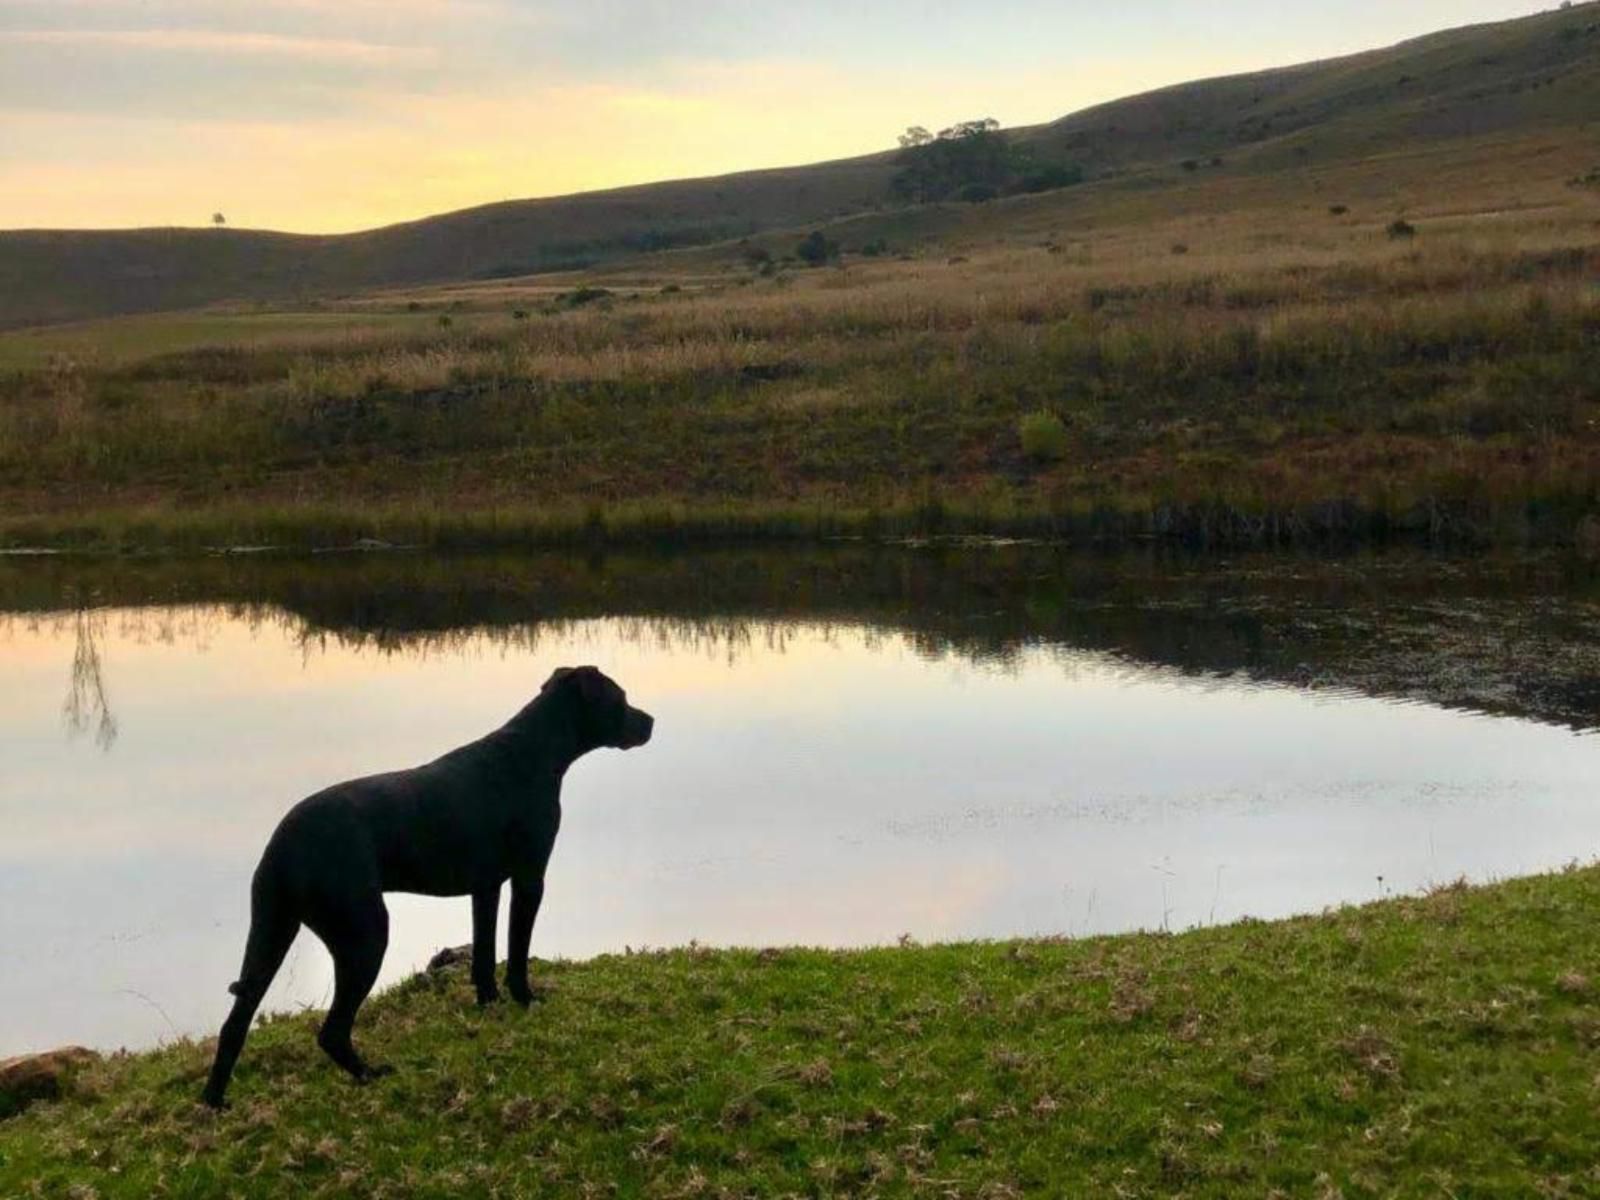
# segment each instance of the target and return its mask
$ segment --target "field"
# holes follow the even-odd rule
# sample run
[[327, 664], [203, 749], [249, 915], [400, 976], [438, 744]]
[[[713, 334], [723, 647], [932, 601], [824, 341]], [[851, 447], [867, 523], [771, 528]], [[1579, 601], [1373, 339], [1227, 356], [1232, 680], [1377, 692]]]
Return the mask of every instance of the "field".
[[545, 1000], [529, 1014], [508, 1005], [477, 1012], [461, 968], [404, 983], [369, 1004], [357, 1037], [397, 1074], [357, 1091], [314, 1048], [315, 1012], [279, 1016], [254, 1032], [232, 1090], [233, 1109], [217, 1117], [194, 1102], [208, 1064], [206, 1044], [185, 1042], [89, 1067], [66, 1099], [0, 1125], [0, 1194], [51, 1196], [313, 1196], [938, 1196], [1581, 1196], [1595, 1191], [1594, 1050], [1600, 1035], [1594, 912], [1600, 874], [1591, 868], [1477, 890], [1458, 887], [1271, 925], [1256, 922], [1183, 934], [826, 952], [680, 949], [542, 966]]
[[1173, 179], [1159, 189], [1112, 183], [982, 205], [943, 205], [857, 217], [828, 228], [844, 255], [821, 269], [785, 262], [794, 234], [658, 255], [592, 273], [361, 294], [299, 310], [234, 309], [123, 319], [0, 334], [0, 537], [14, 544], [323, 544], [357, 539], [490, 544], [607, 537], [794, 536], [857, 532], [1041, 532], [1112, 538], [1168, 534], [1212, 544], [1348, 537], [1567, 542], [1591, 537], [1600, 440], [1600, 190], [1582, 183], [1594, 148], [1555, 136], [1467, 141], [1316, 170]]

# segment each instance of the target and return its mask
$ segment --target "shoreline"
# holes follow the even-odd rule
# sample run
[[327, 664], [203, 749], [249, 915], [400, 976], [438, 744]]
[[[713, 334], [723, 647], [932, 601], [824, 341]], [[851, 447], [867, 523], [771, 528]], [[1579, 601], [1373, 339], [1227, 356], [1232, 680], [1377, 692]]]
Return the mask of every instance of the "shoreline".
[[1198, 551], [1400, 547], [1451, 550], [1564, 548], [1588, 554], [1600, 548], [1600, 521], [1585, 498], [1563, 497], [1557, 500], [1480, 506], [1419, 504], [1399, 510], [1342, 499], [1278, 508], [1244, 509], [1221, 502], [1050, 507], [1025, 503], [930, 499], [881, 505], [628, 503], [449, 509], [432, 503], [125, 507], [45, 514], [0, 514], [0, 555], [13, 558], [70, 553], [246, 554], [384, 550], [450, 551], [722, 547], [754, 544], [811, 546], [838, 541], [968, 540], [1053, 542], [1082, 548], [1164, 545]]

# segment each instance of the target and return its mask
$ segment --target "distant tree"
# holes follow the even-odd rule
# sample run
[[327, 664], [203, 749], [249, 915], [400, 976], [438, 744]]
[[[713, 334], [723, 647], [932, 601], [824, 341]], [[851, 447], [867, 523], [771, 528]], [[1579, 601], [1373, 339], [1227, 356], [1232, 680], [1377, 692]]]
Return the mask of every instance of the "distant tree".
[[226, 218], [224, 214], [220, 212], [213, 212], [211, 220], [214, 227], [221, 228], [226, 225]]
[[827, 238], [819, 229], [805, 236], [796, 247], [796, 254], [801, 261], [812, 267], [820, 267], [837, 256], [839, 249], [838, 245]]
[[917, 202], [942, 199], [971, 184], [986, 184], [999, 188], [1009, 173], [1009, 146], [996, 120], [986, 118], [957, 123], [930, 137], [922, 127], [913, 127], [900, 139], [901, 149], [897, 160], [902, 168], [891, 183], [896, 194]]
[[1016, 192], [1039, 191], [1081, 182], [1084, 175], [1079, 167], [1063, 164], [1041, 165], [1022, 149], [1011, 144], [995, 119], [985, 118], [959, 122], [932, 135], [922, 126], [912, 126], [899, 138], [898, 171], [891, 181], [891, 190], [904, 201], [927, 202], [952, 198], [979, 200]]

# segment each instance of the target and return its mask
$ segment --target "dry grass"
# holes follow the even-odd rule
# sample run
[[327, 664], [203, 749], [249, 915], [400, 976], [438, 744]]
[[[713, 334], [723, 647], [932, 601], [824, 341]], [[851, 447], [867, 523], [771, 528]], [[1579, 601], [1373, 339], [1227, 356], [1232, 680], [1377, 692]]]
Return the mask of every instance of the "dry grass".
[[[947, 225], [902, 244], [909, 257], [849, 258], [845, 268], [752, 273], [737, 248], [660, 256], [632, 275], [380, 294], [317, 313], [142, 320], [139, 336], [178, 351], [132, 356], [125, 321], [61, 332], [41, 364], [39, 335], [0, 336], [0, 361], [23, 364], [0, 382], [0, 496], [14, 530], [23, 519], [122, 509], [342, 510], [357, 525], [362, 512], [447, 502], [456, 514], [508, 509], [606, 514], [628, 507], [718, 514], [761, 507], [860, 516], [895, 510], [1017, 515], [1071, 528], [1095, 512], [1104, 531], [1161, 532], [1176, 513], [1211, 512], [1202, 536], [1316, 525], [1500, 537], [1572, 537], [1593, 506], [1600, 467], [1600, 202], [1567, 184], [1579, 151], [1536, 141], [1377, 160], [1304, 179], [1228, 177], [1161, 194], [1036, 197], [923, 219]], [[1397, 209], [1371, 194], [1426, 169], [1455, 189], [1407, 212], [1420, 235], [1398, 244], [1382, 233]], [[1060, 417], [1068, 436], [1048, 459], [1023, 453], [1018, 423], [1038, 410]], [[577, 288], [597, 284], [608, 292], [579, 304]], [[1326, 196], [1345, 196], [1349, 212], [1331, 215]]]

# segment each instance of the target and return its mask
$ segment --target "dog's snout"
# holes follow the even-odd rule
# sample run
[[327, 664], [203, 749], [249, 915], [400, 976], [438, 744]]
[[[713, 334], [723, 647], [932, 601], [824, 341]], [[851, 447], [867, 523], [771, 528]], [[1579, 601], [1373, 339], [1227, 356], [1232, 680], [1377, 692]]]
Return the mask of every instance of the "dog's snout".
[[642, 710], [630, 707], [627, 713], [624, 729], [624, 747], [630, 748], [642, 745], [649, 741], [653, 732], [654, 718]]

